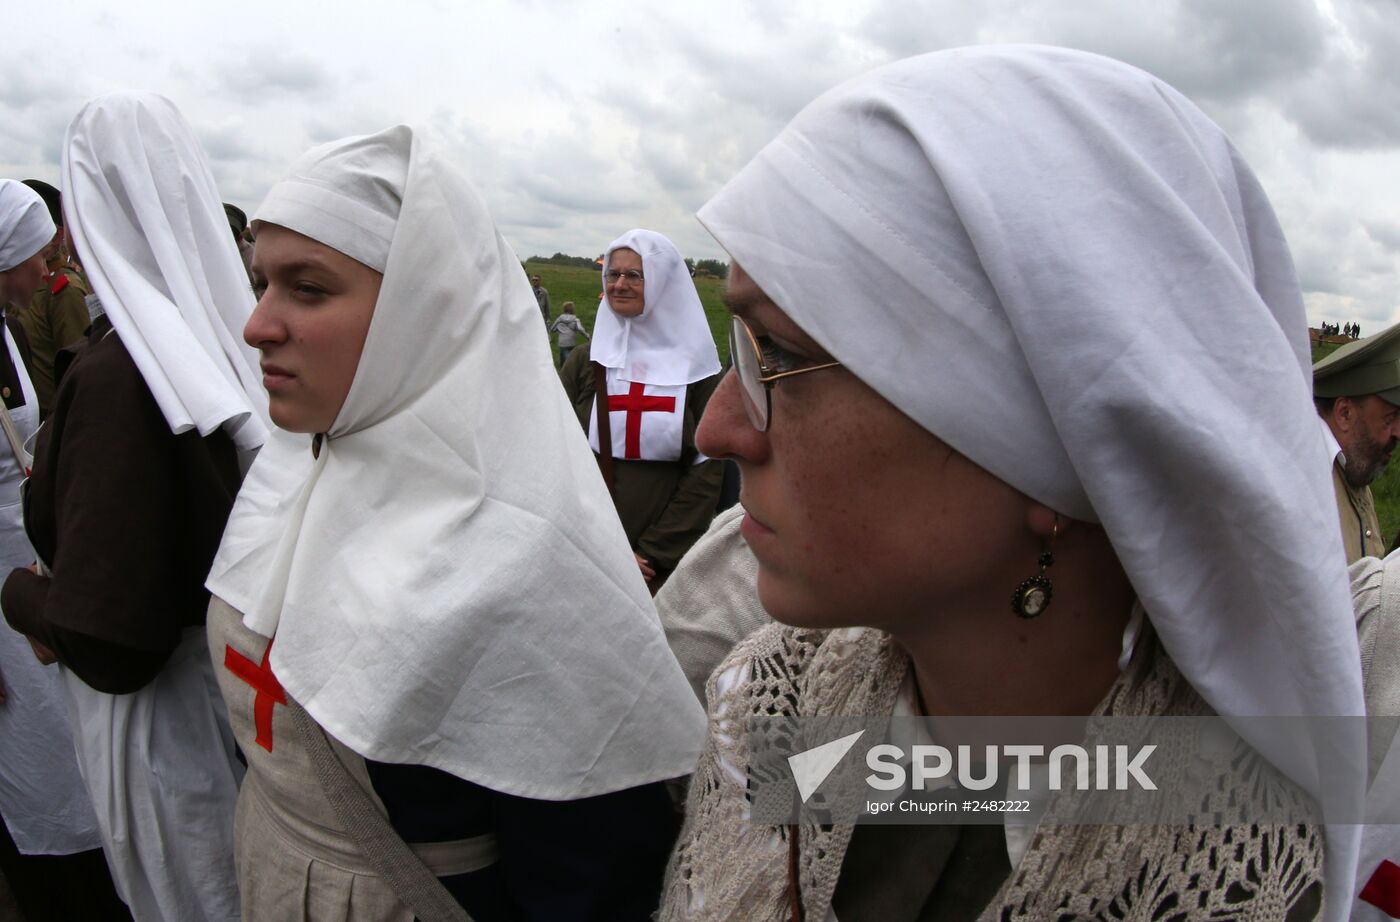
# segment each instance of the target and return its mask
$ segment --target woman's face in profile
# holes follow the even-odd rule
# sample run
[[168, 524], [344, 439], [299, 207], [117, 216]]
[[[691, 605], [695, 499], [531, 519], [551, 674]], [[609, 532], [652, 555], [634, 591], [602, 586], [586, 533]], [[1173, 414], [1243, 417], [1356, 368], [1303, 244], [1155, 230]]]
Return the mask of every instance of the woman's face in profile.
[[38, 286], [48, 272], [43, 250], [42, 250], [12, 268], [0, 274], [0, 307], [12, 306], [18, 309], [24, 309], [28, 307]]
[[244, 330], [245, 341], [261, 351], [261, 366], [272, 419], [282, 430], [313, 433], [326, 432], [336, 419], [354, 379], [382, 281], [382, 274], [338, 251], [284, 227], [263, 222], [257, 230], [252, 269], [259, 301]]
[[622, 273], [616, 280], [607, 282], [608, 302], [614, 312], [622, 317], [631, 318], [641, 315], [645, 307], [645, 278], [635, 281], [628, 280], [626, 274], [632, 272], [643, 273], [643, 261], [639, 254], [630, 248], [620, 248], [609, 253], [607, 271]]
[[[740, 530], [759, 562], [758, 593], [766, 611], [784, 623], [824, 628], [864, 624], [896, 631], [991, 588], [1008, 598], [1018, 578], [1003, 574], [1007, 561], [1025, 558], [1027, 499], [928, 432], [841, 366], [775, 381], [768, 432], [759, 433], [748, 420], [735, 371], [728, 372], [707, 406], [696, 437], [697, 447], [708, 456], [735, 459], [742, 472], [741, 502], [747, 512]], [[739, 265], [731, 267], [726, 301], [757, 337], [767, 365], [788, 371], [833, 360], [831, 356], [765, 295]]]

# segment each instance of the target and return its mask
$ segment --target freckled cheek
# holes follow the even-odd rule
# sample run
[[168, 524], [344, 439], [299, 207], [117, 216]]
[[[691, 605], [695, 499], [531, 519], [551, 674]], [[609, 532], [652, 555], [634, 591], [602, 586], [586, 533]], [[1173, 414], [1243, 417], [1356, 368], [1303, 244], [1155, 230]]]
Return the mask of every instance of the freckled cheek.
[[876, 449], [875, 434], [867, 425], [849, 427], [827, 426], [821, 441], [805, 441], [807, 447], [794, 456], [790, 454], [785, 478], [791, 510], [798, 513], [792, 529], [801, 557], [824, 569], [829, 577], [850, 576], [852, 556], [867, 548], [877, 548], [884, 540], [879, 512], [890, 499], [874, 490], [884, 453]]
[[839, 549], [832, 566], [849, 566], [853, 559], [860, 562], [852, 577], [874, 578], [884, 564], [909, 559], [911, 550], [927, 540], [932, 526], [944, 520], [961, 500], [938, 488], [940, 472], [929, 463], [929, 447], [924, 432], [882, 401], [865, 407], [866, 412], [848, 413], [846, 425], [830, 429], [832, 442], [820, 456], [830, 461], [808, 472], [824, 502], [827, 526], [833, 533], [832, 545]]

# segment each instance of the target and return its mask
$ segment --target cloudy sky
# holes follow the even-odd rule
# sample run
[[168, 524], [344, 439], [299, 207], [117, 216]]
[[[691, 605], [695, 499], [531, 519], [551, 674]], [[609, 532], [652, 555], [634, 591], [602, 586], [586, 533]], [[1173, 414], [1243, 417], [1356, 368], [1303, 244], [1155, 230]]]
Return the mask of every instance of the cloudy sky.
[[903, 56], [964, 44], [1029, 40], [1096, 50], [1151, 70], [1193, 98], [1227, 129], [1261, 177], [1289, 236], [1313, 322], [1358, 320], [1366, 333], [1400, 318], [1400, 3], [1390, 0], [732, 0], [644, 4], [614, 0], [340, 1], [124, 2], [7, 0], [0, 8], [7, 38], [0, 67], [0, 176], [56, 179], [64, 128], [85, 98], [116, 89], [151, 89], [172, 97], [200, 133], [224, 197], [251, 211], [292, 159], [312, 144], [401, 122], [433, 123], [451, 139], [519, 255], [597, 255], [621, 230], [640, 225], [661, 230], [697, 259], [723, 255], [694, 220], [692, 213], [809, 100], [844, 79]]

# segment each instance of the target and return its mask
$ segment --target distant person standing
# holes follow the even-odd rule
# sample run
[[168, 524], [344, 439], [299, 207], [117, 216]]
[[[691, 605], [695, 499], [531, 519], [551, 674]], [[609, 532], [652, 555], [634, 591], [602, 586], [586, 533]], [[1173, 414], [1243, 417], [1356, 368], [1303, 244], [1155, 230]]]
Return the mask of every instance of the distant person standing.
[[1333, 478], [1348, 564], [1362, 557], [1383, 557], [1386, 551], [1369, 485], [1384, 471], [1400, 433], [1400, 324], [1370, 338], [1345, 345], [1313, 366], [1315, 407], [1323, 422], [1333, 465]]
[[[704, 534], [715, 514], [725, 466], [697, 451], [693, 437], [705, 406], [721, 379], [719, 357], [699, 295], [677, 248], [667, 237], [652, 231], [635, 228], [609, 244], [602, 270], [606, 296], [600, 305], [589, 346], [573, 351], [559, 374], [592, 447], [612, 470], [614, 503], [644, 578], [654, 594], [691, 545]], [[596, 399], [601, 378], [605, 389], [601, 413]]]
[[577, 341], [576, 336], [580, 333], [585, 339], [589, 339], [589, 335], [574, 311], [574, 301], [566, 301], [562, 306], [562, 313], [550, 326], [550, 331], [558, 333], [558, 348], [559, 362], [562, 367]]
[[550, 296], [548, 290], [542, 286], [540, 277], [534, 274], [531, 278], [532, 289], [542, 315], [544, 321], [547, 326], [550, 322], [551, 315]]
[[36, 400], [41, 417], [46, 417], [52, 407], [55, 391], [54, 363], [57, 352], [81, 340], [91, 322], [85, 299], [91, 291], [88, 282], [75, 260], [70, 255], [59, 190], [45, 181], [31, 179], [23, 181], [42, 198], [57, 231], [43, 250], [46, 274], [35, 288], [30, 304], [14, 313], [28, 339], [32, 365], [32, 382], [36, 391]]

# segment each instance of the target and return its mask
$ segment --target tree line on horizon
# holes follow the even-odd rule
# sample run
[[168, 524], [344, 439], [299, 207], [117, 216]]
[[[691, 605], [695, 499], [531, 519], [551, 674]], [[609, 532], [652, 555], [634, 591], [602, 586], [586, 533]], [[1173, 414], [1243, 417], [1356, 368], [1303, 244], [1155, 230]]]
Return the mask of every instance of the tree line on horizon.
[[[602, 263], [603, 253], [594, 258], [573, 256], [558, 251], [550, 257], [534, 256], [530, 257], [529, 262], [553, 265], [572, 266], [595, 269]], [[728, 272], [728, 263], [720, 260], [684, 258], [684, 260], [692, 275], [698, 275], [726, 279]]]

